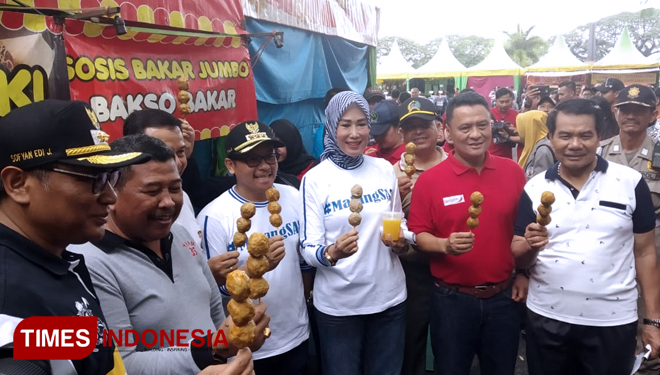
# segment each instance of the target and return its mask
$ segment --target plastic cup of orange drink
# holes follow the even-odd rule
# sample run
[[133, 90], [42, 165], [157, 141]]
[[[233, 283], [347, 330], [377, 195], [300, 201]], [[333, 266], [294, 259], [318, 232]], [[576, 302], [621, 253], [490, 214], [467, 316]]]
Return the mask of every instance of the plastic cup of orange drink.
[[382, 214], [383, 228], [383, 238], [386, 239], [389, 234], [393, 242], [398, 241], [401, 227], [401, 221], [403, 216], [403, 212], [386, 212]]

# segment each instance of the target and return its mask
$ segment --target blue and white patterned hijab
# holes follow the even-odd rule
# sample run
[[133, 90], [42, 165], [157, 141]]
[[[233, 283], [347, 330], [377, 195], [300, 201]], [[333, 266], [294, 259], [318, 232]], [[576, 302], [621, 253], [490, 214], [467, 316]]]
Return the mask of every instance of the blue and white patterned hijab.
[[325, 111], [326, 117], [325, 123], [324, 146], [324, 150], [321, 156], [321, 160], [330, 159], [338, 166], [344, 169], [350, 170], [358, 168], [363, 162], [364, 158], [363, 154], [353, 157], [348, 155], [341, 150], [337, 144], [337, 129], [339, 121], [349, 106], [355, 103], [364, 113], [370, 125], [370, 114], [369, 105], [362, 95], [349, 91], [345, 91], [337, 94], [331, 99]]

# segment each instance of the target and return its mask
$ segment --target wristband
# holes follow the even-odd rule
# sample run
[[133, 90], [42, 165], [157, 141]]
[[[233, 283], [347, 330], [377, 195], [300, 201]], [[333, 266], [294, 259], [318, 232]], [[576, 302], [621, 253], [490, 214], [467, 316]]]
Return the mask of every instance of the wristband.
[[649, 325], [653, 326], [657, 328], [660, 328], [660, 319], [652, 319], [644, 318], [643, 320], [643, 324], [645, 325]]

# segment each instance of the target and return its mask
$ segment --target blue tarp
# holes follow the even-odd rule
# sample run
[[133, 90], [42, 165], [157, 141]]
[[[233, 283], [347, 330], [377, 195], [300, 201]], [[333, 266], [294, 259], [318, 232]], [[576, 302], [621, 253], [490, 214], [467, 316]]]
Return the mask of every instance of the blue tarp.
[[[248, 33], [267, 33], [275, 29], [284, 32], [284, 46], [278, 50], [272, 42], [268, 44], [253, 70], [255, 85], [259, 120], [266, 123], [282, 118], [291, 120], [300, 130], [306, 150], [318, 157], [318, 147], [313, 147], [314, 135], [324, 122], [324, 98], [327, 91], [333, 87], [347, 88], [360, 93], [365, 90], [368, 80], [368, 46], [350, 41], [334, 36], [323, 35], [251, 18], [246, 18]], [[252, 59], [266, 37], [253, 37], [249, 47]]]

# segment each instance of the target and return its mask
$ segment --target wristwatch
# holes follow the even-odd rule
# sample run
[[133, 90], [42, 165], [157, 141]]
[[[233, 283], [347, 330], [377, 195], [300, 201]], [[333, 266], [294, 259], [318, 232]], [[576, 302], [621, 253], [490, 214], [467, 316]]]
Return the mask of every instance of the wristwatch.
[[412, 246], [417, 246], [416, 235], [414, 232], [406, 230], [404, 230], [404, 237], [408, 243], [414, 245]]
[[335, 266], [337, 262], [328, 252], [329, 246], [324, 249], [323, 256], [330, 264], [330, 266]]
[[643, 324], [645, 325], [649, 325], [653, 326], [657, 328], [660, 328], [660, 319], [652, 319], [644, 318], [643, 320]]
[[528, 269], [524, 269], [518, 268], [516, 269], [515, 270], [515, 274], [518, 275], [522, 275], [527, 278], [529, 279], [530, 277], [530, 270]]

